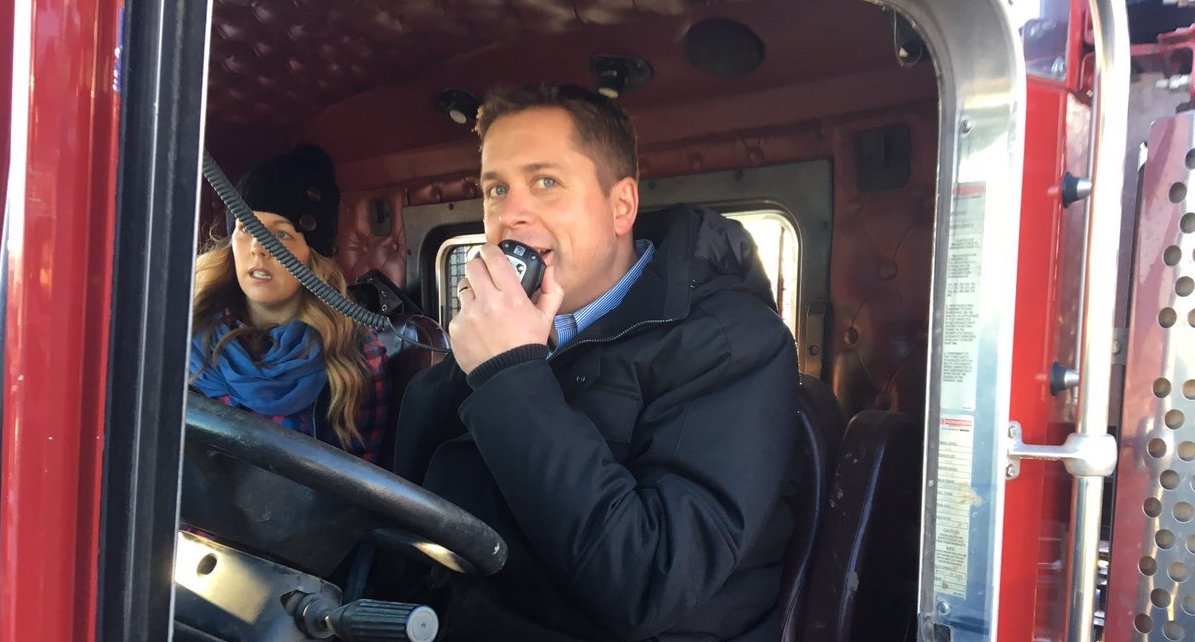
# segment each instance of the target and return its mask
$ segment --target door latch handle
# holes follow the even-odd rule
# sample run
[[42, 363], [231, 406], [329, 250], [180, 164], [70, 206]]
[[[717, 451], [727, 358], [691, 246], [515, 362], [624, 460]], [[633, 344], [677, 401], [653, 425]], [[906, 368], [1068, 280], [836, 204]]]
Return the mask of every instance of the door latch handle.
[[1117, 457], [1117, 444], [1115, 438], [1110, 434], [1086, 435], [1075, 433], [1068, 435], [1063, 444], [1058, 446], [1036, 445], [1026, 444], [1023, 440], [1022, 426], [1016, 421], [1010, 423], [1008, 430], [1010, 442], [1007, 452], [1008, 462], [1005, 472], [1006, 479], [1015, 479], [1020, 475], [1021, 459], [1032, 459], [1052, 461], [1062, 461], [1067, 471], [1076, 477], [1108, 477], [1115, 471]]

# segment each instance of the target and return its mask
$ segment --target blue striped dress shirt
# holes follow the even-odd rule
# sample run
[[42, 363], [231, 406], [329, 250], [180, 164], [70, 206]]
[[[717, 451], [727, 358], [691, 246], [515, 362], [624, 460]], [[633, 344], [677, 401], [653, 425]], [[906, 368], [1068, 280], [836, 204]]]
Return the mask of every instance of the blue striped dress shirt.
[[585, 329], [618, 306], [632, 286], [639, 278], [654, 254], [655, 248], [649, 240], [640, 239], [635, 242], [635, 249], [639, 258], [629, 271], [609, 290], [597, 299], [571, 314], [558, 315], [554, 319], [554, 325], [557, 335], [555, 350], [559, 350]]

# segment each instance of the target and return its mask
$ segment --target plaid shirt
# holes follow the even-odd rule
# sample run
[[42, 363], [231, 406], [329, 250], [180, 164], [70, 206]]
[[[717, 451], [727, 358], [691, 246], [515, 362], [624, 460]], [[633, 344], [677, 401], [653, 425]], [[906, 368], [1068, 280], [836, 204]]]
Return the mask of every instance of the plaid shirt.
[[[315, 404], [290, 418], [297, 420], [296, 430], [347, 451], [372, 463], [377, 463], [384, 436], [391, 417], [391, 390], [385, 348], [374, 331], [365, 328], [366, 335], [362, 350], [366, 363], [367, 378], [362, 393], [361, 401], [355, 418], [361, 441], [355, 441], [347, 448], [343, 448], [328, 419], [329, 390], [326, 386]], [[264, 416], [276, 423], [282, 424], [288, 416]], [[231, 398], [226, 396], [219, 399], [224, 405], [233, 405]]]
[[[361, 402], [356, 417], [356, 423], [363, 440], [363, 444], [354, 444], [350, 451], [372, 463], [376, 463], [385, 433], [390, 423], [390, 416], [392, 405], [390, 379], [388, 371], [386, 350], [373, 330], [367, 330], [367, 339], [362, 349], [366, 360], [368, 377], [362, 392]], [[334, 445], [339, 445], [333, 434]]]

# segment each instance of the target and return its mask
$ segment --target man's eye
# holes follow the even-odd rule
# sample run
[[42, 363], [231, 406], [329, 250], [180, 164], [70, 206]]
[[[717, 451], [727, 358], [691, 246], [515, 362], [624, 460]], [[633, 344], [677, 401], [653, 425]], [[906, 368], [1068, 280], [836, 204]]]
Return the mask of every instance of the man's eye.
[[556, 187], [558, 183], [556, 179], [552, 177], [542, 177], [537, 179], [537, 183], [540, 187], [544, 188], [549, 189]]
[[506, 185], [493, 185], [486, 189], [486, 195], [492, 198], [500, 198], [506, 196], [508, 189]]

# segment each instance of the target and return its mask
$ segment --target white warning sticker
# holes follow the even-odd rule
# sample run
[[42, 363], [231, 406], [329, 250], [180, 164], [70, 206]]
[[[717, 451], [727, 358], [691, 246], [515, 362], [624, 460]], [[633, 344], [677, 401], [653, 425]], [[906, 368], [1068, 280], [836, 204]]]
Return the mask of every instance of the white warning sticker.
[[[941, 406], [948, 409], [975, 410], [977, 385], [978, 339], [980, 318], [983, 235], [982, 227], [986, 196], [986, 184], [981, 182], [959, 184], [955, 191], [950, 226], [943, 315], [940, 321], [942, 328]], [[1015, 270], [1015, 265], [1008, 268]]]
[[936, 493], [935, 549], [935, 591], [965, 599], [967, 592], [971, 509], [981, 501], [972, 488], [971, 480], [974, 428], [974, 419], [969, 416], [943, 416], [940, 422]]

